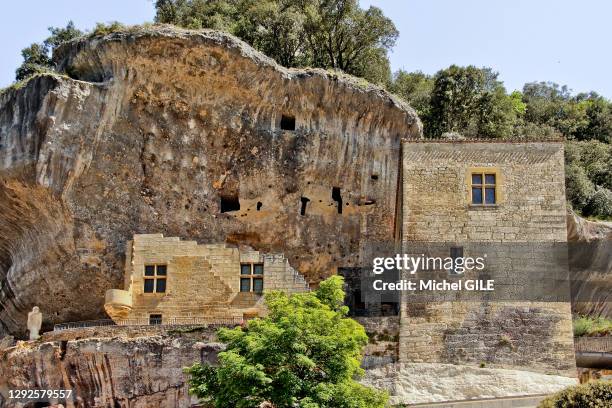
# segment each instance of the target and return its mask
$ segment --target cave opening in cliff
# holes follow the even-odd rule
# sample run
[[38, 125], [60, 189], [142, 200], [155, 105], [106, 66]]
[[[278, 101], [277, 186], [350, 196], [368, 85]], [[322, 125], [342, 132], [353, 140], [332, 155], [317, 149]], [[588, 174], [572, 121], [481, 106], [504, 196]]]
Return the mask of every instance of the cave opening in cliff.
[[263, 203], [262, 205], [262, 202], [257, 202], [256, 209], [258, 211], [260, 211], [262, 207]]
[[237, 195], [232, 195], [230, 196], [221, 196], [221, 200], [220, 205], [221, 209], [221, 213], [236, 211], [240, 210], [240, 204], [239, 199]]
[[336, 201], [337, 205], [337, 210], [338, 214], [342, 214], [342, 206], [343, 200], [342, 202], [341, 192], [339, 187], [333, 187], [332, 190], [332, 200]]
[[286, 115], [282, 114], [281, 119], [280, 126], [282, 130], [285, 130], [294, 131], [296, 126], [296, 121], [294, 116]]
[[304, 216], [305, 214], [306, 216], [306, 209], [307, 205], [310, 200], [306, 197], [303, 197], [303, 196], [299, 199], [301, 200], [301, 204], [300, 215]]

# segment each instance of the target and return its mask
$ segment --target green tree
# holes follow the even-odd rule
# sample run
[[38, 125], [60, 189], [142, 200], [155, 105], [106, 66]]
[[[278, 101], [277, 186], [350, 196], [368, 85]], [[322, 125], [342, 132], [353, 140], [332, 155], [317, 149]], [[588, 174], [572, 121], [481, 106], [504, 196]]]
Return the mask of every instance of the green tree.
[[62, 43], [79, 36], [84, 33], [77, 29], [72, 21], [69, 21], [65, 28], [51, 27], [48, 28], [51, 35], [41, 43], [33, 43], [28, 47], [23, 49], [21, 53], [23, 58], [23, 63], [16, 69], [16, 80], [22, 80], [36, 73], [49, 71], [54, 69], [51, 57], [52, 51]]
[[156, 21], [191, 28], [210, 28], [224, 30], [237, 36], [287, 67], [301, 67], [308, 66], [341, 70], [350, 74], [363, 77], [375, 83], [386, 85], [391, 78], [387, 51], [393, 47], [399, 34], [391, 20], [385, 16], [379, 8], [373, 7], [363, 10], [355, 0], [156, 0]]
[[418, 113], [423, 121], [428, 117], [430, 109], [430, 99], [434, 84], [433, 78], [419, 71], [410, 73], [403, 70], [399, 70], [394, 75], [393, 80], [390, 86], [390, 91], [398, 95], [411, 105]]
[[219, 354], [219, 367], [196, 364], [186, 370], [190, 375], [190, 392], [216, 408], [254, 408], [267, 401], [278, 408], [300, 407], [305, 408], [383, 408], [387, 398], [385, 393], [363, 386], [354, 379], [363, 373], [360, 367], [361, 353], [368, 340], [363, 327], [355, 321], [346, 317], [348, 310], [343, 304], [344, 295], [342, 277], [335, 276], [322, 282], [316, 292], [288, 295], [278, 292], [266, 293], [266, 304], [270, 313], [265, 318], [250, 320], [245, 328], [219, 329], [219, 339], [227, 344], [227, 349]]
[[497, 79], [498, 74], [494, 72], [489, 68], [478, 68], [473, 66], [461, 67], [453, 65], [448, 68], [440, 71], [434, 76], [434, 82], [431, 94], [429, 115], [425, 132], [430, 137], [438, 137], [445, 132], [458, 132], [469, 137], [502, 137], [510, 133], [517, 118], [517, 106], [512, 96], [507, 95], [502, 83]]

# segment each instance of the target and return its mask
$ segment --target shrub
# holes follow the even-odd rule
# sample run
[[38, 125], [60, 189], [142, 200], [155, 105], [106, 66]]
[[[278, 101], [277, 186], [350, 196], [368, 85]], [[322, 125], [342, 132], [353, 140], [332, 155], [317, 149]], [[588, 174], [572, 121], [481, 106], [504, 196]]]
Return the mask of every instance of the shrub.
[[580, 407], [599, 408], [608, 408], [612, 406], [612, 382], [596, 382], [570, 387], [547, 398], [539, 404], [538, 408], [576, 408]]
[[590, 336], [605, 335], [612, 332], [612, 320], [601, 317], [581, 316], [573, 320], [574, 332], [574, 336], [578, 337], [583, 336]]
[[590, 201], [591, 197], [595, 194], [595, 187], [591, 181], [589, 180], [583, 167], [576, 163], [572, 163], [566, 166], [566, 172], [565, 176], [566, 182], [566, 195], [573, 208], [581, 212]]
[[584, 209], [584, 214], [600, 218], [607, 219], [612, 218], [612, 191], [605, 188], [599, 188], [591, 197], [588, 203]]
[[107, 24], [98, 22], [92, 32], [90, 36], [104, 36], [116, 32], [124, 30], [126, 28], [125, 25], [117, 21], [115, 21]]

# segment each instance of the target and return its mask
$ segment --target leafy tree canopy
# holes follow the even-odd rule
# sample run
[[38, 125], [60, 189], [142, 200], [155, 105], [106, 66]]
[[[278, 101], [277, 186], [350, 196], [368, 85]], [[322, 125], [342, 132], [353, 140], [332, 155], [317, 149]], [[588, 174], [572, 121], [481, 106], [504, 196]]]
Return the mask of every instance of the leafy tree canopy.
[[429, 112], [425, 118], [426, 124], [426, 134], [431, 137], [438, 137], [445, 132], [458, 132], [467, 136], [480, 137], [502, 137], [511, 133], [513, 124], [516, 120], [520, 111], [511, 95], [507, 95], [502, 83], [498, 78], [498, 74], [488, 68], [478, 68], [473, 66], [461, 67], [453, 65], [448, 68], [440, 71], [433, 77], [433, 87], [431, 92]]
[[302, 67], [307, 66], [342, 70], [347, 73], [365, 78], [374, 83], [385, 85], [390, 81], [390, 70], [387, 51], [393, 47], [399, 34], [393, 22], [376, 7], [361, 9], [357, 0], [156, 0], [156, 22], [173, 24], [189, 28], [208, 28], [224, 30], [237, 36], [286, 67]]
[[48, 71], [53, 69], [53, 65], [51, 59], [51, 55], [54, 49], [62, 43], [83, 34], [84, 33], [77, 29], [72, 21], [69, 21], [66, 27], [61, 28], [55, 27], [49, 27], [50, 36], [45, 39], [42, 43], [34, 43], [22, 50], [23, 63], [16, 69], [16, 80], [22, 80], [36, 73]]
[[348, 310], [343, 304], [344, 296], [342, 277], [334, 276], [322, 282], [316, 292], [288, 295], [278, 292], [266, 294], [266, 304], [270, 312], [265, 318], [250, 320], [245, 328], [219, 329], [219, 339], [227, 344], [226, 351], [219, 353], [219, 367], [196, 364], [185, 371], [191, 375], [190, 392], [217, 408], [254, 408], [265, 402], [271, 403], [275, 408], [286, 408], [298, 406], [302, 408], [384, 408], [387, 398], [386, 394], [359, 384], [355, 378], [363, 373], [360, 367], [362, 349], [367, 343], [368, 339], [363, 327], [355, 321], [346, 317]]

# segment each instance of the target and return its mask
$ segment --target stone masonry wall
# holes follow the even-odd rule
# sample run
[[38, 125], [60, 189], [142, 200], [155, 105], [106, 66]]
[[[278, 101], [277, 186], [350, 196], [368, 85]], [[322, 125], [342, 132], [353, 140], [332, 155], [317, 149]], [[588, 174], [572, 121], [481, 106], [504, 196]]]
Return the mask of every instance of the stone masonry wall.
[[[291, 293], [308, 290], [308, 286], [301, 275], [296, 272], [282, 255], [266, 255], [253, 250], [228, 247], [224, 244], [199, 245], [194, 241], [183, 241], [175, 237], [165, 237], [161, 234], [141, 234], [134, 236], [131, 253], [133, 257], [126, 262], [126, 274], [131, 286], [125, 288], [132, 296], [132, 310], [128, 318], [148, 319], [151, 314], [162, 314], [162, 319], [193, 317], [212, 317], [216, 318], [241, 317], [250, 307], [263, 312], [263, 297], [253, 292], [240, 292], [240, 263], [262, 263], [264, 267], [264, 293], [271, 290], [281, 290]], [[167, 265], [166, 288], [165, 293], [144, 293], [144, 266], [153, 264]]]
[[[403, 144], [403, 216], [402, 231], [404, 250], [409, 252], [410, 248], [426, 242], [470, 247], [477, 243], [490, 244], [500, 243], [500, 253], [496, 259], [502, 264], [486, 266], [496, 271], [496, 276], [502, 275], [508, 293], [516, 292], [515, 298], [496, 302], [494, 293], [489, 300], [461, 301], [462, 292], [454, 301], [421, 302], [404, 295], [401, 308], [399, 362], [433, 362], [520, 368], [534, 371], [559, 372], [574, 375], [572, 328], [569, 300], [552, 302], [520, 301], [521, 291], [526, 291], [531, 283], [524, 273], [533, 260], [540, 259], [553, 265], [564, 260], [557, 260], [558, 252], [549, 249], [566, 242], [563, 147], [561, 143], [409, 142]], [[487, 208], [471, 206], [469, 182], [472, 168], [485, 168], [497, 174], [498, 196], [496, 205]], [[511, 249], [520, 243], [529, 243], [527, 252]], [[446, 273], [433, 275], [437, 278], [448, 277]]]

